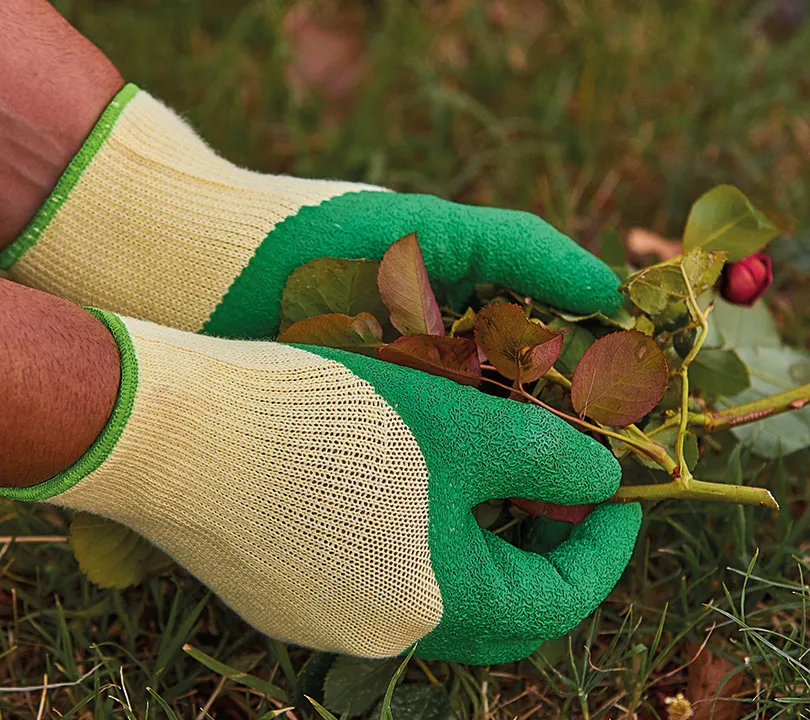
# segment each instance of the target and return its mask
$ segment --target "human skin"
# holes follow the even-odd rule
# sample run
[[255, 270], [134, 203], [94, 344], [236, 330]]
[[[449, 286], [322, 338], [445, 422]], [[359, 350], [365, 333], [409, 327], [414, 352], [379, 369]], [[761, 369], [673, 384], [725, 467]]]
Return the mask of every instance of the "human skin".
[[65, 168], [93, 127], [100, 114], [123, 85], [123, 78], [105, 55], [77, 31], [45, 0], [1, 0], [0, 5], [0, 249], [9, 244], [28, 223], [45, 200]]
[[2, 395], [2, 411], [0, 415], [0, 436], [3, 450], [0, 454], [0, 487], [28, 486], [44, 481], [70, 466], [80, 458], [100, 433], [109, 418], [117, 396], [120, 374], [119, 355], [116, 343], [102, 323], [82, 308], [64, 300], [0, 278], [0, 391]]

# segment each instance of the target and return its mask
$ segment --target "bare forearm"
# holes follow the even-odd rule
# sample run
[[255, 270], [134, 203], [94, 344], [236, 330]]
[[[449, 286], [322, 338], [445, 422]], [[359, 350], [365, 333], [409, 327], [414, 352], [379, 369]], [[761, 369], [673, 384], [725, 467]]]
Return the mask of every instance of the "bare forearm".
[[0, 427], [0, 486], [8, 487], [33, 485], [55, 475], [75, 463], [93, 442], [109, 418], [116, 399], [120, 374], [118, 350], [115, 341], [100, 321], [78, 306], [64, 300], [0, 279]]
[[109, 60], [91, 43], [74, 29], [44, 0], [1, 0], [0, 5], [0, 249], [10, 243], [31, 219], [50, 191], [112, 97], [123, 85], [122, 78]]

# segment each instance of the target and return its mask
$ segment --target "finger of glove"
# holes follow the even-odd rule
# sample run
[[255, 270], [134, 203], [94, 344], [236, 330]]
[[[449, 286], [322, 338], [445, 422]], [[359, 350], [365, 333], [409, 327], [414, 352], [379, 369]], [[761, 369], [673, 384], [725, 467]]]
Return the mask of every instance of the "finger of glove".
[[620, 281], [607, 265], [538, 216], [521, 211], [471, 207], [456, 205], [455, 222], [447, 230], [458, 238], [457, 243], [470, 242], [471, 264], [477, 281], [498, 283], [556, 307], [582, 313], [601, 312], [611, 315], [623, 302], [618, 290]]
[[641, 508], [637, 503], [627, 504], [607, 504], [597, 507], [586, 520], [576, 526], [569, 539], [547, 554], [539, 555], [516, 548], [492, 533], [485, 533], [491, 561], [503, 579], [505, 590], [501, 599], [504, 608], [496, 615], [502, 618], [504, 629], [515, 636], [543, 640], [565, 634], [590, 614], [612, 590], [629, 562], [641, 523]]
[[466, 445], [475, 461], [467, 463], [471, 470], [468, 476], [470, 499], [473, 505], [495, 498], [517, 497], [569, 505], [604, 501], [615, 493], [621, 478], [621, 467], [608, 449], [543, 408], [478, 393], [467, 393], [469, 405], [460, 416], [462, 421], [456, 435], [468, 434]]

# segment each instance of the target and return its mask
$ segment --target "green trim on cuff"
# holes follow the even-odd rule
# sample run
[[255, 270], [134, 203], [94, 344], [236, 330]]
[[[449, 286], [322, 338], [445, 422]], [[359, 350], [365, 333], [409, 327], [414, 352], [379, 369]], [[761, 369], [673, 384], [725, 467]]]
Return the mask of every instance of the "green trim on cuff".
[[102, 465], [115, 447], [130, 417], [138, 384], [138, 363], [133, 343], [125, 325], [117, 315], [106, 311], [88, 307], [86, 309], [104, 324], [113, 336], [119, 348], [121, 376], [118, 396], [107, 424], [93, 443], [76, 463], [61, 473], [41, 483], [28, 487], [0, 488], [0, 497], [23, 501], [41, 501], [50, 499], [71, 488]]
[[80, 149], [70, 162], [47, 199], [37, 212], [35, 216], [12, 243], [0, 252], [0, 269], [9, 270], [37, 241], [42, 233], [54, 217], [91, 162], [110, 134], [118, 118], [128, 103], [140, 89], [135, 85], [129, 82], [113, 99], [104, 111]]

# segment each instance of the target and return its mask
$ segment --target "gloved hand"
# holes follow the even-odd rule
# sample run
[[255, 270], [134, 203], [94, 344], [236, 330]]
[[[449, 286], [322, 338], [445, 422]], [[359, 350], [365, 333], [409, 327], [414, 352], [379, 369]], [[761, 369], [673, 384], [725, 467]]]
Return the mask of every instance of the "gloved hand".
[[608, 313], [619, 307], [618, 280], [605, 265], [536, 216], [523, 212], [464, 206], [429, 196], [401, 194], [368, 185], [265, 175], [238, 168], [211, 151], [177, 115], [144, 92], [129, 84], [113, 100], [35, 218], [14, 243], [0, 253], [0, 268], [10, 270], [10, 278], [82, 304], [93, 305], [177, 328], [225, 337], [268, 338], [277, 331], [280, 294], [289, 274], [298, 266], [317, 257], [380, 258], [389, 244], [416, 230], [431, 280], [446, 287], [475, 281], [498, 282], [560, 308], [585, 313], [600, 310]]
[[543, 555], [522, 551], [478, 527], [470, 509], [488, 499], [515, 496], [566, 504], [602, 502], [616, 490], [621, 472], [611, 452], [549, 413], [414, 370], [335, 350], [212, 338], [93, 310], [115, 337], [120, 351], [122, 380], [113, 414], [98, 439], [73, 467], [36, 487], [0, 490], [7, 497], [50, 502], [106, 516], [134, 528], [166, 550], [259, 630], [281, 639], [320, 649], [374, 657], [399, 654], [416, 641], [423, 658], [489, 664], [526, 657], [546, 639], [566, 633], [592, 612], [611, 590], [629, 560], [641, 520], [639, 505], [601, 504], [559, 546]]

